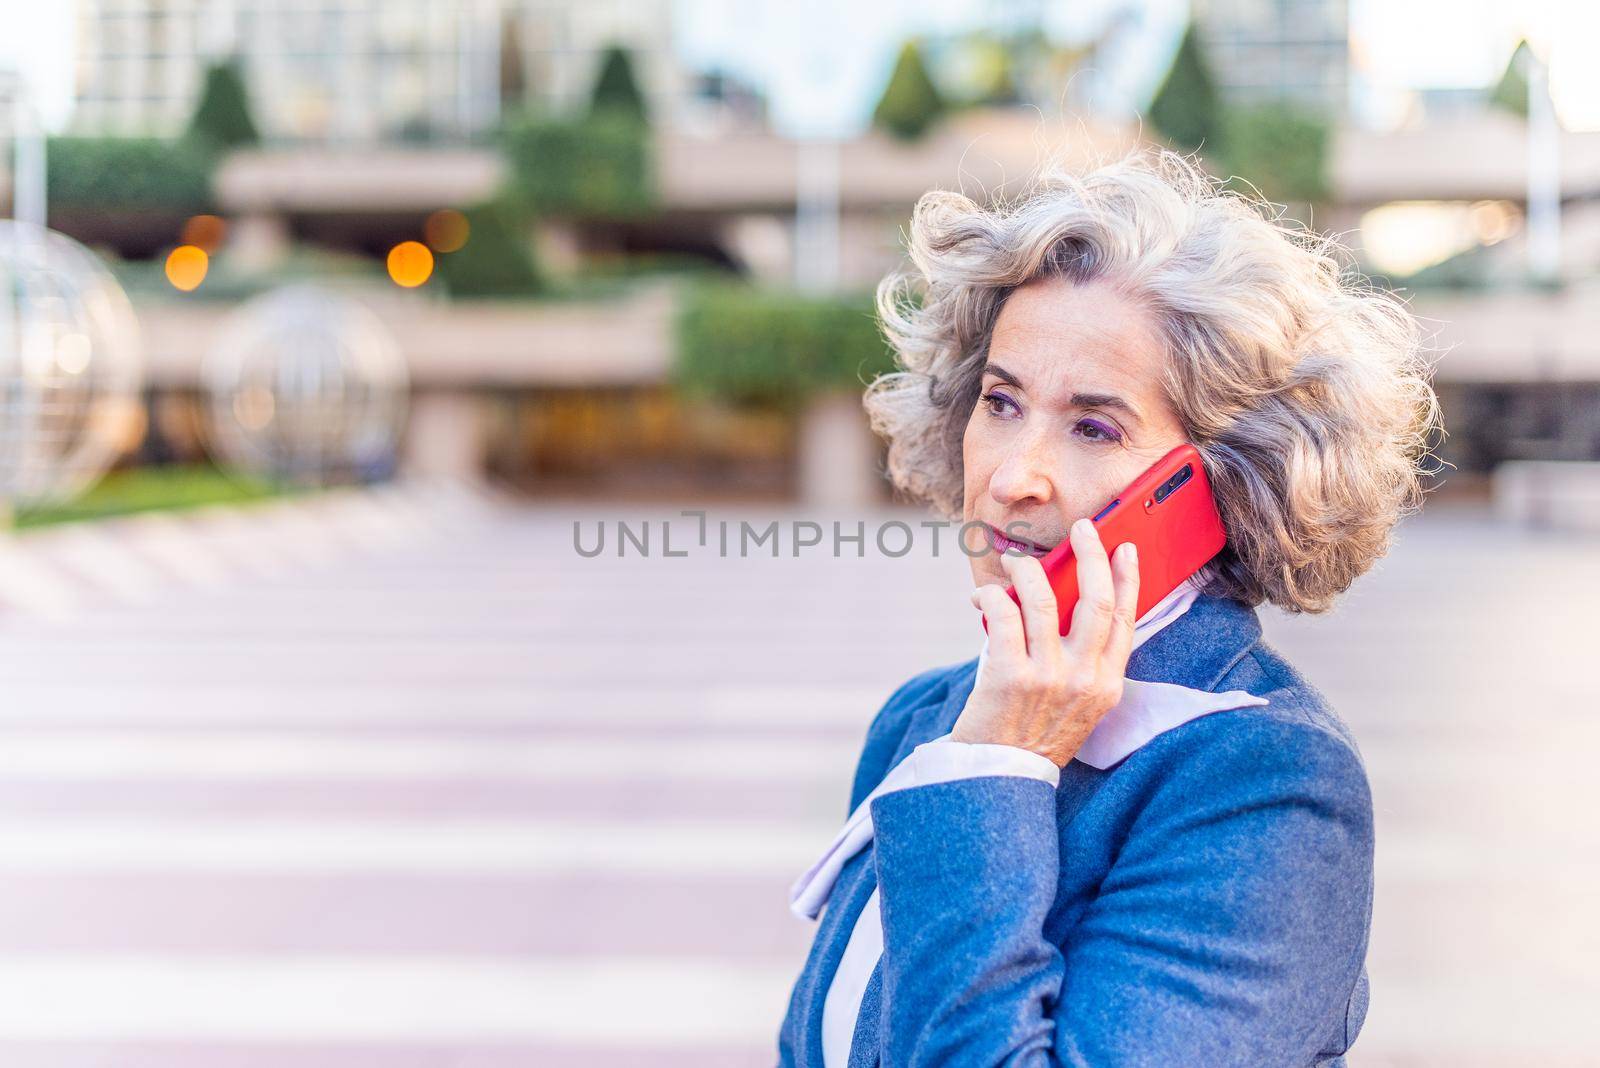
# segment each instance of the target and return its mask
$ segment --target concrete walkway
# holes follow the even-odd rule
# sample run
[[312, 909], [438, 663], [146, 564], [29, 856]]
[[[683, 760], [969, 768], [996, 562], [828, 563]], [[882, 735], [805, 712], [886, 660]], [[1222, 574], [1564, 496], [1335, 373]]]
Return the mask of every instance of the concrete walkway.
[[[0, 1064], [209, 1068], [497, 1068], [538, 1065], [757, 1065], [771, 1063], [776, 1025], [812, 932], [785, 911], [786, 887], [843, 818], [853, 761], [867, 721], [891, 690], [913, 672], [975, 655], [981, 636], [966, 600], [968, 570], [947, 535], [935, 560], [924, 537], [906, 558], [885, 559], [871, 542], [880, 521], [922, 519], [909, 511], [870, 517], [865, 558], [789, 548], [794, 515], [780, 514], [781, 556], [736, 556], [739, 514], [712, 512], [704, 548], [693, 519], [675, 518], [669, 559], [654, 528], [651, 558], [578, 555], [573, 520], [589, 543], [602, 513], [592, 508], [506, 508], [458, 497], [401, 496], [367, 532], [319, 555], [319, 522], [250, 525], [205, 581], [181, 580], [184, 552], [140, 547], [138, 585], [0, 617]], [[1270, 635], [1351, 721], [1367, 755], [1379, 814], [1379, 889], [1372, 952], [1373, 1006], [1353, 1065], [1579, 1065], [1599, 1058], [1588, 1014], [1600, 995], [1600, 839], [1594, 819], [1600, 710], [1591, 602], [1600, 592], [1600, 541], [1503, 529], [1474, 513], [1437, 510], [1405, 527], [1393, 555], [1328, 618], [1264, 616]], [[133, 544], [121, 537], [74, 564], [78, 576], [138, 571], [105, 564]], [[717, 553], [722, 518], [733, 522], [729, 558]], [[611, 509], [634, 523], [677, 514]]]

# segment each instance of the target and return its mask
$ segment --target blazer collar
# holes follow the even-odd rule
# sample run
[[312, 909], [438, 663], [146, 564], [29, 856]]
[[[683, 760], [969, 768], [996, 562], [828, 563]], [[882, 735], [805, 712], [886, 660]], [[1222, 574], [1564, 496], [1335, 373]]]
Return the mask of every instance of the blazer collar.
[[[1260, 638], [1262, 631], [1256, 611], [1240, 601], [1201, 593], [1183, 614], [1159, 631], [1132, 653], [1124, 676], [1140, 681], [1169, 683], [1212, 692], [1220, 681]], [[943, 700], [917, 710], [891, 764], [897, 762], [918, 745], [949, 732], [972, 690], [977, 672], [978, 657], [953, 667]]]
[[1133, 652], [1125, 672], [1126, 677], [1142, 681], [1171, 683], [1211, 692], [1260, 638], [1262, 630], [1256, 611], [1241, 601], [1201, 593], [1185, 613]]

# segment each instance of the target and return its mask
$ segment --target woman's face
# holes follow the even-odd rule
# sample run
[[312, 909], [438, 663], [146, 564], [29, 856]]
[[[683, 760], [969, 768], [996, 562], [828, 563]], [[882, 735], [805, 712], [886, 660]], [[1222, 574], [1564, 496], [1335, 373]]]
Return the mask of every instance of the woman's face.
[[[964, 433], [964, 523], [985, 523], [988, 529], [966, 528], [964, 535], [975, 584], [1009, 585], [998, 556], [1008, 524], [1014, 524], [1025, 550], [1040, 556], [1064, 540], [1073, 521], [1096, 514], [1123, 487], [1186, 438], [1179, 421], [1165, 397], [1161, 382], [1164, 354], [1154, 321], [1144, 309], [1101, 282], [1080, 286], [1057, 278], [1025, 284], [1011, 293], [997, 319], [982, 380], [982, 393]], [[984, 552], [983, 537], [998, 535], [994, 551]]]

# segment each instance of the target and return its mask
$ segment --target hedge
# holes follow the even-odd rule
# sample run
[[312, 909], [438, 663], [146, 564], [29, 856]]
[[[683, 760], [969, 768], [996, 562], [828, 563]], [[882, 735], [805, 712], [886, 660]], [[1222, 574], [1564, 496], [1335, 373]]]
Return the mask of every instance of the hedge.
[[877, 327], [869, 298], [814, 297], [725, 283], [699, 285], [688, 292], [680, 308], [676, 332], [675, 382], [687, 393], [713, 397], [737, 404], [794, 407], [811, 393], [834, 388], [861, 389], [878, 374], [893, 369], [891, 354]]
[[1282, 202], [1298, 201], [1323, 202], [1331, 196], [1328, 168], [1330, 130], [1327, 122], [1315, 113], [1289, 104], [1274, 103], [1228, 109], [1225, 120], [1225, 148], [1221, 154], [1222, 162], [1235, 175], [1249, 181], [1271, 200]]
[[502, 133], [502, 145], [510, 170], [509, 190], [527, 208], [541, 214], [601, 217], [624, 217], [647, 213], [655, 204], [648, 126], [623, 115], [609, 113], [573, 119], [528, 115], [510, 121]]
[[52, 208], [126, 210], [160, 210], [187, 214], [209, 210], [212, 204], [211, 185], [213, 158], [204, 148], [188, 140], [168, 141], [152, 138], [95, 138], [59, 137], [47, 142], [47, 195]]

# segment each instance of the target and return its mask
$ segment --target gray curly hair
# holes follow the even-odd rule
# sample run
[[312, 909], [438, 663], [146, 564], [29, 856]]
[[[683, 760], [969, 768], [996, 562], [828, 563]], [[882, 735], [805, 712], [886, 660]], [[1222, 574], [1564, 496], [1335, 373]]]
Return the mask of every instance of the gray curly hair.
[[1399, 300], [1340, 270], [1338, 242], [1286, 223], [1261, 199], [1223, 190], [1189, 159], [1168, 151], [1138, 153], [1079, 176], [1052, 170], [1014, 201], [985, 207], [954, 191], [927, 192], [916, 205], [909, 240], [909, 265], [883, 279], [876, 296], [880, 323], [901, 368], [870, 383], [863, 400], [874, 430], [887, 441], [887, 475], [900, 493], [959, 520], [963, 505], [962, 437], [978, 398], [991, 332], [1010, 291], [1040, 277], [1109, 282], [1150, 309], [1168, 349], [1164, 391], [1204, 462], [1229, 538], [1212, 568], [1207, 593], [1299, 612], [1321, 612], [1389, 550], [1393, 527], [1422, 504], [1422, 469], [1439, 416], [1417, 323]]

